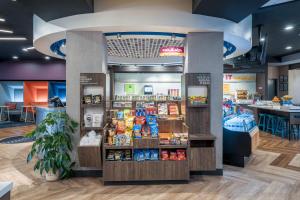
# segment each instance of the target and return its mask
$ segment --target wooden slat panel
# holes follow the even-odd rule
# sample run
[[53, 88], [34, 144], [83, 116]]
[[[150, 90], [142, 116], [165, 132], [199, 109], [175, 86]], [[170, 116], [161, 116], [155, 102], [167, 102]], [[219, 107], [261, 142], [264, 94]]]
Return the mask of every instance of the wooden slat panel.
[[190, 148], [190, 170], [193, 171], [206, 171], [215, 170], [216, 168], [215, 151], [214, 147], [202, 147], [200, 148]]
[[100, 147], [92, 146], [79, 146], [78, 149], [78, 154], [79, 162], [81, 167], [88, 167], [102, 169], [101, 149]]

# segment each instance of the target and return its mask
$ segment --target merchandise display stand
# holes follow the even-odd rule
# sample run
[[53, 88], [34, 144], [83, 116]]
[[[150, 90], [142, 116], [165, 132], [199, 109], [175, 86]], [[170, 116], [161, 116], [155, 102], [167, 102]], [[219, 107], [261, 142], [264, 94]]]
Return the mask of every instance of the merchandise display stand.
[[[174, 96], [168, 95], [114, 96], [114, 100], [109, 101], [111, 110], [106, 114], [106, 94], [105, 87], [106, 79], [104, 74], [81, 74], [81, 103], [80, 124], [81, 142], [84, 138], [96, 135], [100, 135], [101, 139], [98, 144], [88, 145], [82, 145], [82, 141], [78, 147], [80, 166], [102, 170], [104, 184], [126, 184], [136, 182], [148, 182], [152, 183], [159, 182], [189, 182], [191, 172], [200, 173], [216, 170], [215, 136], [210, 133], [210, 101], [211, 97], [210, 90], [211, 85], [210, 74], [189, 73], [182, 76], [182, 83], [181, 98], [176, 92]], [[106, 124], [102, 123], [95, 125], [100, 122], [98, 118], [95, 123], [93, 115], [99, 118], [101, 113]], [[96, 97], [102, 101], [94, 102]]]
[[[134, 137], [129, 145], [121, 146], [108, 144], [109, 133], [107, 133], [104, 138], [103, 165], [103, 180], [105, 184], [108, 184], [122, 182], [140, 182], [175, 181], [189, 181], [189, 161], [188, 163], [189, 152], [188, 139], [185, 144], [162, 144], [162, 139], [160, 136], [156, 138], [149, 137], [137, 138]], [[168, 133], [188, 133], [188, 129], [181, 118], [171, 117], [173, 118], [158, 118], [157, 122], [159, 129], [159, 134]], [[148, 149], [155, 150], [158, 154], [157, 160], [149, 160], [137, 161], [134, 154], [138, 151], [147, 151]], [[182, 150], [185, 152], [185, 160], [163, 160], [161, 156], [163, 151], [175, 151]], [[130, 153], [132, 159], [126, 160], [108, 160], [110, 152], [119, 150]], [[136, 108], [136, 102], [132, 100], [130, 109], [135, 110]], [[119, 111], [123, 109], [128, 109], [128, 105], [123, 108], [118, 107]], [[166, 103], [167, 101], [158, 101]], [[147, 100], [142, 102], [148, 102]]]
[[210, 171], [216, 171], [215, 138], [211, 133], [210, 128], [210, 103], [211, 95], [210, 91], [211, 83], [211, 79], [210, 74], [206, 73], [187, 73], [182, 76], [182, 93], [184, 102], [183, 103], [183, 110], [185, 110], [185, 118], [187, 125], [189, 128], [190, 153], [189, 162], [190, 171], [197, 173], [197, 172]]
[[[80, 96], [81, 100], [80, 105], [80, 133], [81, 141], [78, 148], [78, 152], [79, 162], [81, 167], [85, 167], [97, 169], [102, 169], [102, 144], [103, 132], [105, 123], [106, 115], [106, 75], [101, 73], [82, 73], [80, 77]], [[81, 142], [84, 140], [86, 142]]]

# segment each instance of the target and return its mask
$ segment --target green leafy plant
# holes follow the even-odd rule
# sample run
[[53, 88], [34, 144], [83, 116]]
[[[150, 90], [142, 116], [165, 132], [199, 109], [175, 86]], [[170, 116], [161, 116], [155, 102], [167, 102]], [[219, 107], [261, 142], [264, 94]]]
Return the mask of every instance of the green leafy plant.
[[78, 123], [74, 121], [64, 112], [53, 112], [47, 114], [44, 120], [37, 126], [35, 130], [28, 134], [27, 133], [27, 137], [35, 138], [35, 142], [34, 142], [30, 151], [27, 157], [27, 163], [31, 161], [35, 156], [36, 162], [34, 166], [34, 170], [39, 170], [40, 174], [42, 175], [44, 171], [49, 172], [53, 172], [53, 174], [60, 173], [60, 179], [68, 178], [72, 173], [72, 168], [76, 162], [73, 162], [71, 158], [72, 146], [72, 135], [75, 131], [78, 126]]

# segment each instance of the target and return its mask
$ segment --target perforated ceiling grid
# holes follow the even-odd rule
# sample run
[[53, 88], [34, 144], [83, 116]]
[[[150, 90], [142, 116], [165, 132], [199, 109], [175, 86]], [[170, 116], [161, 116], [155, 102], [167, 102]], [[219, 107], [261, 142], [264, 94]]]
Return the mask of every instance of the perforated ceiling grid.
[[159, 57], [159, 51], [161, 47], [168, 46], [172, 46], [183, 47], [184, 45], [184, 39], [168, 39], [152, 38], [148, 37], [150, 38], [113, 38], [111, 39], [107, 38], [108, 55], [111, 56], [125, 57], [142, 58], [154, 58]]

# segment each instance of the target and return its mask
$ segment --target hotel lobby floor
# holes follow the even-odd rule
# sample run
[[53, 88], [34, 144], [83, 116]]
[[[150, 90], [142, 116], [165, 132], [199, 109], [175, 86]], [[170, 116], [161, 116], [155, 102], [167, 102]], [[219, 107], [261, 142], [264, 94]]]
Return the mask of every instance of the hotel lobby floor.
[[[279, 138], [273, 138], [266, 134], [262, 134], [260, 147], [254, 153], [246, 168], [240, 168], [228, 166], [224, 166], [224, 176], [198, 176], [192, 177], [190, 184], [163, 185], [113, 186], [103, 186], [100, 178], [74, 178], [67, 180], [53, 183], [42, 181], [32, 170], [32, 164], [26, 165], [26, 155], [31, 145], [30, 143], [3, 145], [5, 144], [0, 144], [0, 181], [14, 181], [14, 188], [12, 192], [12, 199], [16, 200], [61, 199], [73, 199], [80, 200], [97, 199], [116, 200], [127, 199], [150, 200], [178, 199], [182, 200], [189, 199], [234, 199], [238, 200], [255, 199], [265, 200], [274, 199], [287, 199], [296, 200], [300, 199], [300, 171], [275, 165], [274, 162], [283, 154], [276, 152], [277, 147], [267, 141], [277, 141], [277, 146], [283, 146]], [[284, 151], [287, 155], [299, 153], [299, 143], [296, 143], [290, 146], [286, 144], [287, 148]], [[299, 163], [299, 158], [294, 159], [293, 165]]]

